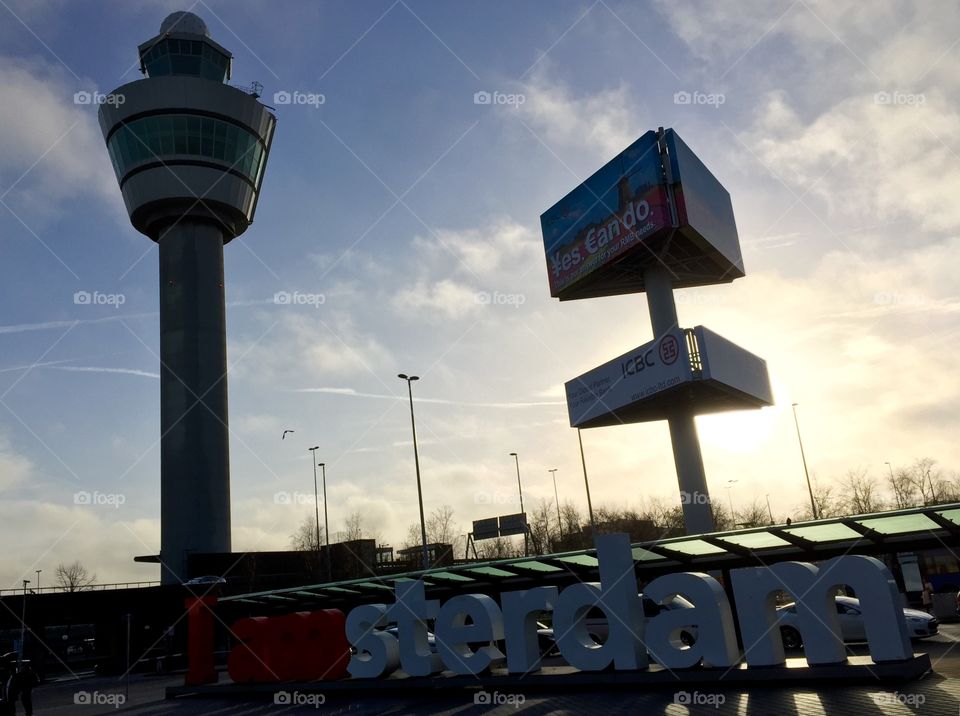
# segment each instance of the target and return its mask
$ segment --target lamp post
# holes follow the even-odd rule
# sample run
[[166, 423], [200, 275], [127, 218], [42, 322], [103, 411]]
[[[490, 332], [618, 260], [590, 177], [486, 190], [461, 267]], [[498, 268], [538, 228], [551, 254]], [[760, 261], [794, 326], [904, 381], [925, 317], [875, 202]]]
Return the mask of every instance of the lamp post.
[[555, 492], [555, 499], [557, 510], [558, 521], [558, 525], [561, 541], [564, 537], [563, 533], [562, 522], [557, 489], [556, 478], [555, 474], [558, 470], [555, 468], [547, 470], [551, 473], [553, 479], [553, 483]]
[[524, 555], [529, 556], [528, 545], [528, 534], [522, 494], [522, 485], [520, 477], [520, 473], [518, 455], [515, 451], [509, 454], [514, 457], [516, 466], [520, 502], [521, 514], [523, 515], [524, 531]]
[[330, 551], [329, 534], [329, 523], [327, 501], [325, 473], [325, 463], [319, 463], [322, 473], [322, 484], [324, 499], [325, 531], [325, 545], [327, 556], [327, 574], [328, 582], [332, 582], [332, 556]]
[[798, 403], [792, 403], [792, 407], [798, 441], [811, 503], [813, 519], [819, 519], [818, 513], [813, 493], [806, 461], [796, 410]]
[[37, 593], [41, 592], [40, 591], [40, 575], [42, 571], [42, 569], [37, 569], [35, 571], [37, 575]]
[[30, 580], [23, 579], [22, 582], [23, 588], [22, 609], [21, 620], [20, 637], [17, 656], [18, 662], [18, 669], [23, 659], [26, 624], [25, 621], [27, 586], [30, 582]]
[[769, 494], [766, 495], [766, 500], [768, 509], [768, 513], [770, 521], [771, 526], [772, 525], [774, 524], [774, 520], [771, 507], [770, 505]]
[[[315, 446], [308, 449], [311, 454], [311, 461], [313, 465], [313, 475], [315, 491], [315, 522], [317, 555], [319, 560], [321, 554], [320, 547], [319, 511], [319, 505], [317, 481], [317, 467], [315, 451], [320, 447]], [[329, 553], [327, 559], [329, 563]]]
[[585, 485], [589, 516], [591, 528], [591, 532], [595, 534], [595, 525], [588, 479], [581, 431], [578, 427], [577, 431], [582, 463]]
[[731, 514], [731, 519], [735, 524], [735, 519], [733, 506], [732, 501], [732, 487], [734, 483], [739, 481], [736, 479], [728, 479], [726, 489], [728, 493], [728, 498]]
[[423, 550], [423, 569], [429, 569], [429, 563], [426, 530], [422, 495], [422, 491], [416, 433], [413, 399], [412, 394], [412, 382], [419, 380], [419, 376], [408, 376], [402, 373], [397, 376], [407, 382], [409, 400], [415, 460], [415, 464], [421, 531]]

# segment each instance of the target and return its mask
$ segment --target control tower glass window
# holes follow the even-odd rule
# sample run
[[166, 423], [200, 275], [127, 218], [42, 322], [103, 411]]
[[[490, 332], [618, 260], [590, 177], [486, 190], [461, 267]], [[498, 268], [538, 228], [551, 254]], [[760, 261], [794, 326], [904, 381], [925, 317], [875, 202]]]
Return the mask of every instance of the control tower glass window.
[[164, 114], [137, 119], [120, 126], [108, 141], [108, 149], [119, 182], [136, 164], [160, 161], [174, 163], [181, 157], [192, 157], [216, 160], [227, 164], [256, 184], [259, 178], [265, 156], [264, 147], [254, 134], [236, 125], [214, 118], [180, 114]]
[[148, 78], [169, 75], [183, 75], [200, 77], [221, 82], [225, 80], [229, 62], [229, 58], [203, 41], [169, 38], [158, 42], [142, 55], [142, 59]]

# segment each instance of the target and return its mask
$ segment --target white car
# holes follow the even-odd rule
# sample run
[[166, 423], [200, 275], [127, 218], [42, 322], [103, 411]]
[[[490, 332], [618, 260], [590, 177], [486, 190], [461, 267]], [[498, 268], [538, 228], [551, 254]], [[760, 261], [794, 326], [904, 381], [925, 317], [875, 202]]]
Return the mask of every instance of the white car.
[[[836, 606], [844, 642], [866, 641], [866, 632], [859, 600], [851, 597], [836, 596]], [[777, 613], [783, 645], [788, 650], [797, 649], [802, 646], [802, 638], [797, 626], [798, 615], [795, 603], [778, 607]], [[938, 634], [939, 624], [936, 618], [923, 611], [905, 608], [904, 612], [910, 639], [920, 639], [930, 637]]]
[[[664, 605], [659, 605], [650, 598], [640, 594], [646, 623], [663, 611], [682, 609], [692, 609], [694, 605], [679, 595], [674, 597]], [[597, 643], [604, 643], [609, 633], [608, 622], [602, 610], [598, 608], [593, 608], [587, 613], [584, 623], [589, 636]], [[538, 638], [540, 642], [541, 653], [545, 656], [558, 654], [555, 643], [555, 637], [553, 629], [542, 624], [538, 623]], [[689, 630], [683, 630], [680, 634], [680, 642], [674, 646], [680, 647], [692, 645], [696, 639], [696, 628], [692, 625]]]

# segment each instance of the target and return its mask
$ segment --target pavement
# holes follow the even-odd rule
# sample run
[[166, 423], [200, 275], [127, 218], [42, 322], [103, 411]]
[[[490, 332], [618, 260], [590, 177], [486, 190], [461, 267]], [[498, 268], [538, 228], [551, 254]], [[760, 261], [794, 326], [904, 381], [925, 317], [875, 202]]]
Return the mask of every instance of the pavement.
[[[93, 676], [44, 684], [34, 692], [35, 714], [74, 714], [94, 716], [101, 714], [129, 714], [165, 716], [169, 714], [459, 714], [597, 714], [611, 716], [618, 714], [685, 716], [689, 715], [786, 716], [871, 716], [883, 714], [930, 716], [960, 716], [960, 624], [944, 624], [938, 637], [916, 643], [915, 650], [928, 653], [935, 672], [919, 680], [882, 689], [874, 685], [842, 685], [834, 682], [812, 687], [783, 686], [735, 688], [633, 690], [596, 688], [577, 690], [524, 692], [521, 679], [512, 692], [480, 691], [411, 690], [409, 695], [365, 693], [301, 693], [279, 684], [275, 693], [256, 700], [241, 701], [227, 698], [186, 698], [166, 700], [166, 687], [182, 685], [182, 676], [131, 676], [128, 683], [114, 678]], [[851, 645], [851, 654], [866, 654], [865, 645]]]

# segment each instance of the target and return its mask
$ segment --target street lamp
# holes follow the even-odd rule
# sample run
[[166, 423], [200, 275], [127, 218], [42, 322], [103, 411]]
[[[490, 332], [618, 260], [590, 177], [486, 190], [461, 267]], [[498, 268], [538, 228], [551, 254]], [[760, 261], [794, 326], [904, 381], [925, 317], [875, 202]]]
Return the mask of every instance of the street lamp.
[[732, 487], [734, 483], [739, 481], [736, 479], [728, 479], [726, 489], [728, 493], [728, 498], [731, 514], [731, 520], [735, 522], [734, 511], [732, 501]]
[[18, 648], [18, 669], [23, 660], [25, 633], [26, 626], [25, 621], [27, 586], [30, 582], [30, 580], [23, 579], [22, 582], [23, 587], [22, 608], [20, 638]]
[[423, 550], [423, 569], [429, 569], [429, 563], [426, 530], [422, 495], [422, 491], [416, 433], [413, 399], [412, 394], [412, 382], [419, 380], [419, 376], [408, 376], [402, 373], [397, 376], [407, 382], [409, 399], [415, 463], [418, 497], [421, 531]]
[[766, 495], [766, 500], [768, 509], [768, 513], [770, 521], [771, 526], [772, 525], [774, 524], [774, 520], [771, 507], [770, 505], [769, 494]]
[[528, 548], [528, 534], [526, 522], [526, 518], [523, 505], [522, 490], [522, 485], [520, 477], [520, 473], [518, 455], [515, 451], [509, 454], [515, 458], [516, 468], [517, 474], [521, 513], [524, 526], [524, 553], [527, 557], [529, 553]]
[[553, 479], [553, 483], [555, 492], [555, 498], [557, 510], [558, 522], [558, 526], [561, 540], [564, 538], [563, 534], [561, 514], [560, 512], [555, 472], [557, 472], [556, 468], [547, 470], [551, 473]]
[[591, 527], [591, 532], [595, 535], [595, 525], [591, 498], [584, 452], [581, 430], [577, 427], [577, 431], [582, 463], [585, 485], [589, 516]]
[[808, 469], [802, 442], [796, 410], [798, 403], [792, 403], [792, 407], [793, 413], [800, 451], [807, 483], [811, 504], [813, 519], [819, 519], [818, 513], [812, 490]]
[[329, 523], [327, 501], [325, 473], [325, 463], [318, 463], [322, 471], [322, 484], [324, 499], [325, 529], [325, 545], [327, 556], [327, 572], [328, 582], [332, 582], [332, 556], [330, 551], [329, 536]]
[[[320, 447], [315, 446], [308, 449], [311, 454], [311, 461], [313, 465], [313, 473], [315, 492], [315, 517], [316, 545], [318, 560], [320, 557], [320, 540], [319, 517], [319, 505], [317, 483], [317, 474], [316, 467], [317, 467], [315, 451]], [[329, 552], [326, 559], [329, 563]]]
[[42, 571], [42, 569], [37, 569], [35, 571], [37, 575], [37, 591], [39, 594], [40, 590], [40, 575]]

